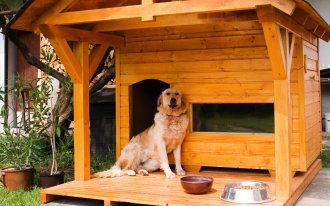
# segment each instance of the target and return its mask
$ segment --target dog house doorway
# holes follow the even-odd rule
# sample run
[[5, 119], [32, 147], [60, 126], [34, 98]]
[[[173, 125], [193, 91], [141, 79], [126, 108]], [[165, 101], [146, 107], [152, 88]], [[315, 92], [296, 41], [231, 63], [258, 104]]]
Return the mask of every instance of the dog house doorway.
[[157, 100], [162, 91], [170, 87], [169, 84], [159, 80], [149, 79], [138, 82], [134, 84], [130, 87], [130, 107], [132, 112], [130, 113], [131, 117], [130, 120], [131, 120], [130, 124], [131, 126], [130, 131], [130, 136], [132, 137], [138, 134], [153, 124], [154, 116], [157, 111]]

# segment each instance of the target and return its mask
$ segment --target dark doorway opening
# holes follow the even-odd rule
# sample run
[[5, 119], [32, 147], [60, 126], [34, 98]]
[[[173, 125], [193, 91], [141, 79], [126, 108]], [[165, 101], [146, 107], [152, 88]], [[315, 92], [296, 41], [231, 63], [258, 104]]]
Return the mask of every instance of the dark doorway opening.
[[130, 131], [131, 137], [133, 137], [152, 125], [153, 123], [154, 116], [157, 111], [157, 100], [162, 91], [169, 88], [169, 84], [159, 80], [149, 79], [148, 80], [144, 80], [134, 84], [131, 87], [130, 93], [131, 93], [130, 97], [131, 113], [131, 126]]

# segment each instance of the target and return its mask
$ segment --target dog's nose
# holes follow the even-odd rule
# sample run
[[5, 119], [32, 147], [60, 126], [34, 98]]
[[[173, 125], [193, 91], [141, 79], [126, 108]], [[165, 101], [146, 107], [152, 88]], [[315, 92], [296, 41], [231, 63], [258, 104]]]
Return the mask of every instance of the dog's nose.
[[176, 99], [175, 98], [171, 98], [170, 101], [171, 104], [176, 104]]

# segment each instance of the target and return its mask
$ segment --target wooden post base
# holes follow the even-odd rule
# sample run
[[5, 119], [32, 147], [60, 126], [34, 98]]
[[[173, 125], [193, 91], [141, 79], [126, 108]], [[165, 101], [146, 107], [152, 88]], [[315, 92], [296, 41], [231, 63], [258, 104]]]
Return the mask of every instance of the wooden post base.
[[199, 172], [201, 170], [201, 166], [186, 165], [183, 166], [185, 171], [188, 172]]

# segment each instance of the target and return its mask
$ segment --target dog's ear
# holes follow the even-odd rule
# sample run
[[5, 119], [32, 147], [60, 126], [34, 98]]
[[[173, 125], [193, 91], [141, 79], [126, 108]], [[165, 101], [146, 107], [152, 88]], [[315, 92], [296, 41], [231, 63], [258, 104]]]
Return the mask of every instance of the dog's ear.
[[182, 94], [181, 99], [181, 107], [179, 108], [183, 109], [181, 110], [185, 112], [187, 108], [187, 104], [184, 96]]
[[164, 95], [161, 94], [158, 98], [157, 103], [157, 107], [161, 106], [163, 101], [163, 97], [162, 96]]

